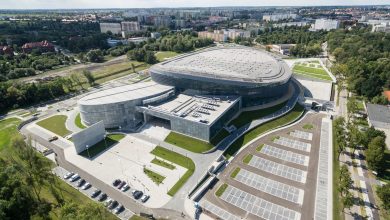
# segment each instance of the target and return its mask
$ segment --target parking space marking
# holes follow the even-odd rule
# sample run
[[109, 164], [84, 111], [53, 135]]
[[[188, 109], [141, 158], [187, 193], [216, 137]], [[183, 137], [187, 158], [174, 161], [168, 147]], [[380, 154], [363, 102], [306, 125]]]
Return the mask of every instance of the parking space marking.
[[269, 179], [251, 172], [244, 169], [241, 169], [235, 178], [238, 181], [253, 188], [258, 190], [280, 198], [289, 201], [302, 205], [303, 202], [304, 192], [303, 190], [280, 182]]
[[250, 161], [248, 165], [272, 174], [286, 178], [295, 181], [303, 183], [307, 182], [306, 181], [307, 172], [299, 169], [294, 168], [281, 164], [262, 158], [258, 157], [254, 155]]
[[296, 131], [290, 132], [290, 134], [291, 136], [302, 139], [308, 140], [312, 140], [313, 136], [313, 134], [311, 133], [298, 130], [294, 130]]
[[309, 161], [309, 157], [304, 155], [299, 154], [289, 151], [284, 150], [279, 148], [268, 145], [264, 145], [261, 150], [260, 152], [266, 155], [277, 158], [283, 160], [301, 165], [308, 166]]
[[279, 137], [274, 140], [274, 143], [291, 148], [303, 151], [310, 152], [311, 148], [311, 144], [309, 143], [302, 142], [297, 140], [291, 139], [284, 137]]
[[242, 218], [236, 217], [238, 216], [232, 214], [221, 208], [211, 203], [206, 200], [205, 199], [202, 203], [203, 208], [208, 211], [212, 213], [222, 219], [231, 220], [239, 220]]
[[225, 201], [246, 211], [261, 218], [273, 220], [296, 220], [300, 219], [301, 215], [300, 213], [270, 202], [261, 198], [257, 197], [239, 189], [229, 185], [223, 194], [220, 198]]

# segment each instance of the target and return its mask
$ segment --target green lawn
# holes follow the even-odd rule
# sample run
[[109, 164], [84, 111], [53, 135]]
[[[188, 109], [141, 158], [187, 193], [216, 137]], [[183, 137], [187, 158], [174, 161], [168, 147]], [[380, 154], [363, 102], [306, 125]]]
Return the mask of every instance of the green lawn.
[[177, 146], [195, 153], [201, 153], [209, 150], [213, 148], [215, 146], [210, 143], [197, 139], [184, 135], [174, 132], [170, 132], [170, 133], [166, 138], [164, 141]]
[[186, 182], [191, 176], [193, 173], [195, 169], [195, 165], [193, 161], [190, 158], [164, 148], [159, 146], [158, 146], [150, 152], [152, 154], [159, 157], [183, 167], [187, 168], [188, 170], [187, 171], [172, 188], [168, 191], [168, 195], [173, 196], [177, 193], [177, 192]]
[[302, 128], [306, 130], [310, 130], [314, 128], [314, 125], [312, 124], [306, 123], [308, 124], [303, 125]]
[[65, 126], [65, 121], [66, 123], [67, 116], [63, 115], [56, 115], [54, 116], [53, 116], [38, 122], [36, 124], [58, 135], [64, 137], [69, 134], [71, 133]]
[[219, 197], [222, 196], [222, 195], [228, 186], [225, 182], [224, 184], [219, 187], [215, 194], [215, 195]]
[[294, 73], [310, 77], [315, 78], [317, 78], [325, 80], [332, 81], [332, 79], [328, 74], [323, 68], [317, 68], [309, 67], [302, 65], [298, 64], [293, 67], [293, 71]]
[[158, 52], [155, 54], [158, 61], [161, 62], [165, 60], [167, 59], [165, 58], [170, 58], [175, 56], [179, 54], [178, 53], [171, 51], [160, 51], [162, 52]]
[[81, 121], [80, 113], [78, 113], [75, 119], [75, 122], [76, 126], [80, 128], [81, 129], [83, 129], [87, 127], [83, 125]]
[[243, 160], [243, 163], [248, 164], [249, 164], [249, 163], [253, 157], [253, 155], [252, 154], [248, 154], [248, 156], [247, 154]]
[[159, 185], [164, 182], [165, 177], [151, 170], [144, 168], [144, 172], [152, 181], [158, 185]]
[[233, 125], [237, 128], [239, 128], [253, 121], [253, 120], [261, 118], [279, 110], [283, 108], [286, 104], [286, 102], [284, 102], [282, 103], [268, 108], [257, 110], [251, 111], [247, 111], [243, 112], [236, 118], [229, 123], [229, 125]]
[[230, 177], [234, 179], [237, 175], [239, 173], [240, 169], [238, 166], [235, 170], [234, 168], [234, 170], [231, 174]]
[[11, 141], [13, 137], [20, 135], [17, 129], [17, 126], [20, 124], [21, 120], [16, 118], [10, 118], [8, 119], [0, 120], [0, 151], [3, 149], [7, 148], [10, 144]]
[[256, 151], [260, 152], [264, 145], [265, 144], [260, 144], [256, 149]]
[[268, 122], [257, 127], [253, 129], [239, 138], [229, 146], [229, 148], [224, 152], [224, 156], [228, 159], [232, 156], [242, 147], [250, 141], [262, 134], [266, 132], [274, 129], [291, 123], [297, 120], [302, 114], [304, 110], [304, 109], [301, 105], [297, 104], [289, 113], [281, 117]]
[[[341, 199], [338, 190], [339, 183], [340, 167], [340, 163], [338, 159], [337, 148], [338, 150], [338, 144], [335, 140], [335, 132], [333, 132], [333, 219], [336, 220], [342, 220], [344, 219], [343, 206], [341, 202]], [[334, 128], [334, 121], [333, 123], [333, 130]]]
[[162, 160], [155, 158], [151, 161], [151, 163], [167, 168], [173, 170], [176, 168], [175, 166]]
[[92, 158], [109, 148], [113, 145], [117, 143], [123, 138], [126, 136], [123, 134], [109, 134], [105, 139], [92, 146], [80, 153], [80, 155], [88, 158], [88, 157]]

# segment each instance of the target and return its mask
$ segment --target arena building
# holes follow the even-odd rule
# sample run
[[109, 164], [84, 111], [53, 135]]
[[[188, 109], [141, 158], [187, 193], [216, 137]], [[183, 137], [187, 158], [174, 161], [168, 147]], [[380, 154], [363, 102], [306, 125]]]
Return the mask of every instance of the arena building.
[[102, 120], [106, 128], [116, 128], [137, 129], [146, 122], [154, 118], [167, 122], [171, 130], [203, 140], [210, 141], [223, 127], [233, 117], [239, 112], [242, 107], [261, 104], [278, 99], [287, 93], [290, 85], [291, 72], [286, 63], [280, 59], [268, 53], [246, 47], [237, 46], [233, 47], [215, 47], [179, 56], [151, 67], [149, 71], [153, 81], [123, 86], [94, 93], [80, 99], [78, 103], [82, 121], [86, 125], [92, 125]]

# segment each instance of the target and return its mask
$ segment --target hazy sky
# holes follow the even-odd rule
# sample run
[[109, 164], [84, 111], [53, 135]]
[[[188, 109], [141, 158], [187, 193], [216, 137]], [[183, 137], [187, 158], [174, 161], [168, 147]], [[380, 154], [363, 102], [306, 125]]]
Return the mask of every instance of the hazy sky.
[[302, 6], [325, 5], [361, 5], [384, 4], [389, 4], [390, 0], [0, 0], [0, 9], [45, 9], [68, 8], [135, 8], [168, 7], [198, 7], [221, 6]]

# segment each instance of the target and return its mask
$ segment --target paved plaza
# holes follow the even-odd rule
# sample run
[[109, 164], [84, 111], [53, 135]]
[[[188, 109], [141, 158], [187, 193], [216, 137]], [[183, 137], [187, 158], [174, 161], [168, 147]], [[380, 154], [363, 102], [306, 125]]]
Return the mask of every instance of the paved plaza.
[[[234, 158], [223, 172], [218, 175], [219, 182], [206, 193], [200, 203], [210, 216], [217, 216], [222, 219], [272, 219], [295, 220], [301, 219], [306, 220], [313, 219], [317, 212], [317, 208], [324, 205], [324, 201], [316, 196], [318, 180], [317, 172], [324, 172], [318, 166], [322, 161], [319, 155], [320, 143], [329, 143], [329, 128], [323, 129], [322, 119], [326, 118], [324, 114], [314, 113], [308, 113], [302, 120], [289, 127], [267, 134], [250, 143]], [[226, 183], [226, 188], [218, 197], [215, 193]], [[302, 129], [305, 124], [310, 124], [311, 129]], [[332, 146], [322, 144], [324, 148]], [[247, 155], [252, 155], [248, 160]]]

